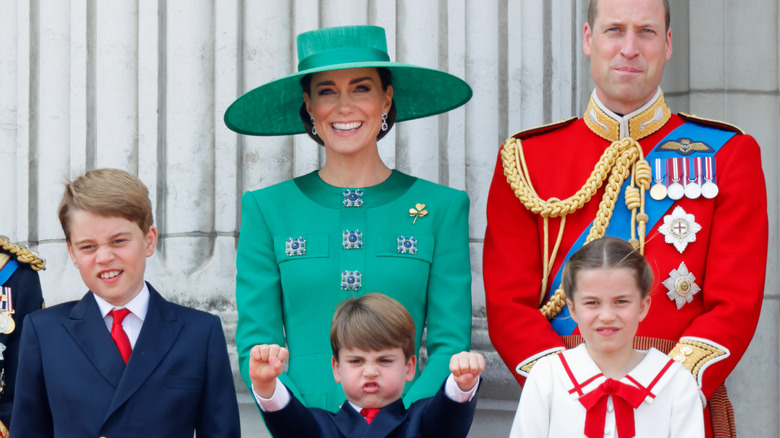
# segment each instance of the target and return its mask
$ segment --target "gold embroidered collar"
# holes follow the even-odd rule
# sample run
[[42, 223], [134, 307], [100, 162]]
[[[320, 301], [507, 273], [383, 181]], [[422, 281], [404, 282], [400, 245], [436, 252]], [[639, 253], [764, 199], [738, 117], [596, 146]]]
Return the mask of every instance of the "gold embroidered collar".
[[607, 140], [613, 142], [629, 136], [637, 141], [654, 133], [664, 126], [671, 116], [671, 111], [665, 103], [660, 87], [653, 99], [635, 111], [622, 117], [606, 108], [599, 100], [594, 90], [583, 118], [586, 124], [594, 133]]

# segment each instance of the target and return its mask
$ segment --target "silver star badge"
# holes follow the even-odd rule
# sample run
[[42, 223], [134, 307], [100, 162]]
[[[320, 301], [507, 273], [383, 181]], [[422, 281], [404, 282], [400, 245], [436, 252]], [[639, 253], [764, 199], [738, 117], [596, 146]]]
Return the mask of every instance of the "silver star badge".
[[4, 344], [0, 343], [0, 360], [4, 360], [3, 353], [6, 349], [7, 348]]
[[666, 294], [671, 300], [675, 301], [678, 311], [687, 303], [691, 302], [694, 295], [702, 289], [695, 283], [695, 276], [690, 272], [683, 261], [677, 269], [670, 271], [670, 277], [661, 283], [670, 291]]
[[702, 227], [696, 222], [693, 215], [685, 212], [681, 207], [677, 206], [671, 214], [664, 216], [664, 224], [659, 227], [659, 232], [665, 236], [665, 242], [673, 244], [680, 253], [684, 251], [688, 244], [696, 240], [696, 233], [700, 231]]

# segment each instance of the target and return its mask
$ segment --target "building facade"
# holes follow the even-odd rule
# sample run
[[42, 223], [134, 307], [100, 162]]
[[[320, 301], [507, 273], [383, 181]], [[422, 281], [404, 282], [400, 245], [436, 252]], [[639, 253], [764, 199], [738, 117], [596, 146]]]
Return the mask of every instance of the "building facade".
[[[226, 107], [241, 93], [296, 70], [295, 34], [316, 28], [352, 24], [373, 24], [386, 28], [391, 59], [444, 70], [466, 79], [475, 93], [468, 105], [441, 116], [398, 124], [379, 144], [381, 156], [391, 168], [469, 192], [471, 200], [470, 226], [473, 284], [473, 348], [486, 354], [488, 365], [472, 436], [500, 436], [509, 430], [520, 389], [493, 349], [487, 336], [481, 266], [487, 192], [500, 144], [517, 131], [582, 114], [593, 86], [581, 43], [588, 2], [571, 0], [396, 0], [127, 0], [4, 0], [0, 2], [0, 155], [4, 173], [0, 233], [34, 248], [49, 262], [41, 277], [47, 305], [81, 297], [87, 291], [68, 258], [56, 212], [65, 179], [97, 167], [118, 167], [137, 174], [150, 188], [160, 240], [158, 250], [147, 266], [147, 278], [168, 298], [221, 316], [235, 368], [235, 255], [240, 223], [240, 194], [307, 173], [323, 164], [323, 150], [306, 137], [244, 137], [229, 131], [221, 121]], [[780, 147], [780, 0], [753, 0], [749, 8], [735, 0], [672, 0], [673, 53], [661, 85], [671, 109], [734, 123], [755, 137], [761, 146], [769, 199], [770, 236], [767, 281], [762, 313], [753, 344], [727, 382], [740, 435], [769, 436], [780, 432], [780, 342], [780, 304], [778, 230]], [[245, 431], [256, 433], [261, 421], [236, 371]]]

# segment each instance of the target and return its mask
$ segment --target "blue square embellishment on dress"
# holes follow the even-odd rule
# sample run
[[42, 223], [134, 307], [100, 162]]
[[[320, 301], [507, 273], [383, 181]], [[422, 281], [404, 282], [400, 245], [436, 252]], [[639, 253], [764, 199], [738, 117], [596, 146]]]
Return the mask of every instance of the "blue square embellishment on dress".
[[341, 275], [341, 288], [346, 291], [357, 291], [361, 289], [362, 274], [358, 271], [351, 271], [345, 270]]
[[363, 243], [362, 240], [362, 232], [356, 229], [355, 232], [351, 232], [348, 230], [343, 231], [343, 245], [344, 249], [360, 249]]
[[346, 207], [361, 207], [363, 203], [362, 197], [363, 193], [361, 189], [350, 190], [352, 189], [348, 189], [343, 192], [344, 199], [343, 200], [343, 205]]
[[397, 249], [398, 249], [398, 253], [403, 254], [412, 254], [410, 255], [416, 254], [417, 250], [417, 241], [412, 235], [408, 239], [403, 236], [399, 236], [397, 240], [398, 244]]
[[305, 238], [300, 237], [296, 239], [288, 238], [285, 244], [286, 248], [286, 256], [296, 256], [305, 254]]

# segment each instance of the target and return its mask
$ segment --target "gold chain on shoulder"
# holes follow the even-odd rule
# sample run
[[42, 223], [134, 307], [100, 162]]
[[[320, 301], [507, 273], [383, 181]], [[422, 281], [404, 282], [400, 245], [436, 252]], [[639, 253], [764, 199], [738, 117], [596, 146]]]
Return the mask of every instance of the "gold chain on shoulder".
[[32, 251], [22, 245], [9, 242], [5, 236], [0, 236], [0, 247], [9, 252], [16, 255], [17, 259], [21, 262], [29, 264], [32, 269], [36, 271], [45, 270], [45, 261]]
[[[565, 225], [565, 216], [583, 207], [601, 187], [606, 179], [607, 185], [595, 219], [586, 239], [586, 243], [604, 236], [613, 212], [620, 189], [627, 178], [631, 177], [630, 183], [626, 190], [626, 203], [631, 212], [631, 243], [643, 253], [644, 247], [644, 239], [648, 218], [644, 211], [645, 193], [649, 188], [652, 180], [652, 172], [648, 162], [644, 160], [642, 148], [634, 139], [628, 137], [612, 143], [604, 152], [584, 185], [572, 196], [563, 200], [556, 198], [544, 200], [539, 197], [531, 183], [520, 140], [511, 136], [505, 143], [501, 152], [502, 163], [507, 180], [515, 195], [527, 209], [543, 218], [544, 238], [542, 283], [539, 304], [543, 301], [550, 273], [560, 246]], [[551, 298], [540, 310], [548, 319], [555, 317], [565, 305], [566, 299], [564, 292], [560, 286]], [[552, 250], [549, 250], [549, 235], [548, 222], [550, 217], [561, 217], [557, 238]]]

